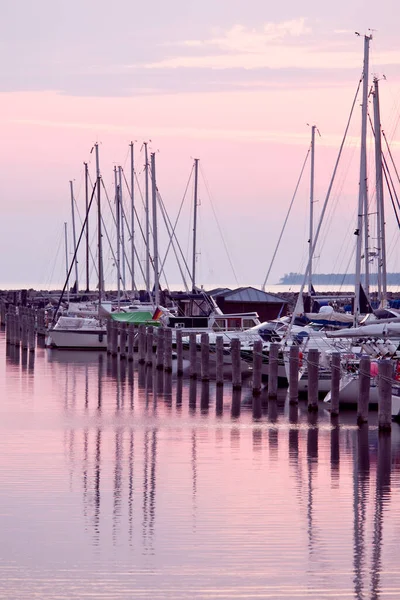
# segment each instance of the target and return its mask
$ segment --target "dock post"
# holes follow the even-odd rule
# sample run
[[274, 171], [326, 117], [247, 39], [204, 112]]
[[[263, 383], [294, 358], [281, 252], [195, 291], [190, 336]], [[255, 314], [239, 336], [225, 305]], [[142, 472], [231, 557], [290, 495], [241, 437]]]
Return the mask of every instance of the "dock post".
[[131, 322], [128, 326], [128, 354], [127, 356], [129, 361], [133, 361], [134, 359], [134, 347], [136, 331], [135, 325]]
[[341, 373], [341, 367], [340, 352], [333, 352], [331, 358], [331, 418], [339, 416], [339, 396]]
[[380, 361], [379, 362], [378, 386], [379, 394], [379, 414], [378, 419], [380, 431], [391, 431], [392, 409], [392, 395], [393, 373], [393, 365], [391, 361], [385, 359]]
[[209, 333], [202, 333], [201, 336], [201, 378], [203, 382], [209, 381], [210, 377], [210, 354], [209, 337]]
[[29, 349], [32, 353], [35, 349], [36, 338], [35, 333], [35, 321], [33, 316], [29, 318], [28, 317], [28, 322], [30, 325], [28, 331], [28, 341]]
[[278, 380], [278, 356], [280, 347], [278, 343], [271, 343], [269, 348], [268, 369], [268, 398], [277, 398]]
[[359, 371], [359, 390], [357, 416], [357, 424], [359, 425], [368, 422], [368, 416], [370, 396], [371, 367], [370, 357], [368, 356], [364, 356], [360, 358]]
[[164, 342], [164, 330], [162, 327], [158, 327], [157, 330], [157, 337], [156, 360], [156, 369], [159, 370], [163, 370], [164, 368], [164, 351], [165, 347]]
[[242, 386], [241, 361], [241, 357], [240, 352], [241, 346], [239, 338], [233, 338], [231, 341], [232, 370], [232, 384], [233, 390], [240, 390]]
[[165, 347], [164, 362], [164, 371], [167, 373], [172, 373], [172, 329], [166, 328], [164, 331], [164, 343]]
[[106, 323], [107, 337], [107, 353], [110, 354], [111, 354], [112, 350], [112, 321], [109, 319], [108, 318]]
[[309, 349], [307, 356], [308, 385], [308, 412], [314, 412], [318, 411], [318, 393], [319, 363], [319, 353], [318, 349]]
[[253, 345], [253, 387], [252, 392], [255, 396], [261, 394], [262, 374], [262, 346], [263, 348], [262, 339], [255, 341]]
[[182, 330], [178, 328], [175, 332], [176, 338], [176, 342], [177, 364], [177, 375], [182, 377], [183, 373], [183, 351], [182, 334]]
[[141, 364], [145, 364], [146, 360], [146, 327], [143, 323], [139, 325], [138, 336], [138, 363]]
[[118, 322], [114, 321], [112, 323], [112, 348], [111, 352], [112, 356], [116, 357], [118, 353], [119, 329]]
[[224, 370], [223, 372], [224, 364], [224, 354], [223, 341], [223, 337], [219, 335], [216, 338], [216, 386], [223, 386], [224, 382]]
[[28, 327], [27, 318], [24, 314], [22, 317], [21, 330], [21, 343], [23, 351], [28, 349]]
[[190, 377], [193, 379], [197, 379], [197, 337], [195, 332], [191, 332], [189, 335], [189, 346], [190, 368]]
[[154, 331], [153, 326], [148, 326], [147, 328], [146, 341], [146, 362], [149, 367], [153, 364], [153, 341]]
[[299, 347], [295, 345], [291, 345], [289, 353], [289, 399], [290, 403], [298, 403], [299, 372]]
[[127, 327], [126, 323], [122, 322], [120, 325], [120, 342], [119, 347], [120, 353], [120, 357], [124, 359], [126, 358], [127, 335]]

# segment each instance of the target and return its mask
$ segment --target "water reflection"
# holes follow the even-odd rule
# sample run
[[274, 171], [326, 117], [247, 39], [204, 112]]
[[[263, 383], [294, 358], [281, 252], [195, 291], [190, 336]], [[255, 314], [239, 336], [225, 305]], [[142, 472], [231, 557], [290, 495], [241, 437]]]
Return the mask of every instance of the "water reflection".
[[[357, 427], [352, 415], [341, 415], [337, 423], [322, 411], [308, 414], [306, 404], [290, 405], [279, 400], [247, 403], [248, 389], [233, 394], [231, 386], [217, 387], [160, 373], [162, 384], [153, 367], [140, 367], [99, 354], [76, 358], [35, 358], [35, 379], [39, 383], [30, 390], [20, 385], [26, 374], [21, 351], [16, 361], [8, 350], [4, 355], [3, 404], [0, 463], [0, 508], [5, 550], [0, 551], [1, 565], [0, 596], [24, 598], [24, 593], [5, 593], [5, 567], [11, 559], [25, 565], [26, 539], [36, 542], [43, 538], [43, 549], [35, 567], [41, 578], [50, 564], [56, 574], [51, 585], [66, 568], [76, 587], [74, 593], [64, 576], [65, 595], [57, 589], [53, 597], [86, 597], [102, 571], [105, 598], [121, 592], [121, 597], [190, 598], [196, 588], [199, 598], [266, 597], [324, 597], [384, 598], [396, 596], [400, 581], [397, 571], [397, 524], [399, 516], [400, 428], [395, 424], [391, 435], [380, 435], [371, 418], [370, 426]], [[23, 415], [24, 435], [17, 442], [14, 408]], [[21, 503], [21, 490], [29, 494], [31, 507]], [[37, 582], [29, 580], [30, 588], [41, 596]], [[30, 459], [30, 450], [35, 447], [41, 459]], [[14, 396], [8, 400], [7, 386], [14, 385]], [[28, 420], [25, 401], [36, 419]], [[9, 590], [14, 588], [20, 576], [14, 574]], [[16, 554], [11, 552], [23, 536], [23, 543]], [[33, 571], [25, 570], [27, 582]], [[201, 411], [196, 409], [198, 394]]]

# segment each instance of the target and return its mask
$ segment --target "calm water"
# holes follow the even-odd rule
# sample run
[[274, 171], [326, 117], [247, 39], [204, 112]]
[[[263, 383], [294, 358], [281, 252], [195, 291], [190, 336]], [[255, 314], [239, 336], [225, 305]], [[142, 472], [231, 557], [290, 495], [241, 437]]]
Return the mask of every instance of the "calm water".
[[339, 427], [331, 427], [329, 415], [321, 404], [317, 419], [309, 418], [304, 402], [291, 412], [283, 399], [265, 405], [261, 419], [253, 420], [248, 390], [243, 390], [240, 404], [231, 412], [232, 391], [225, 385], [222, 414], [216, 414], [216, 391], [184, 381], [182, 386], [108, 359], [105, 354], [37, 350], [34, 359], [6, 353], [3, 332], [0, 336], [0, 534], [0, 599], [127, 598], [157, 599], [352, 598], [398, 598], [400, 594], [399, 544], [400, 526], [400, 428], [395, 424], [391, 436], [378, 437], [374, 415], [369, 430], [356, 428], [354, 413], [342, 414]]

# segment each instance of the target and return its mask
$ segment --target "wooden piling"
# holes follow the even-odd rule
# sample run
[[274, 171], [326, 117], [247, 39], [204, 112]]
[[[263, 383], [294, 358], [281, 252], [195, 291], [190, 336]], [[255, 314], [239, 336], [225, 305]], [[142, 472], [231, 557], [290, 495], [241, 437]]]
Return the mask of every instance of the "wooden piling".
[[177, 375], [182, 377], [183, 373], [183, 351], [182, 334], [182, 330], [180, 329], [176, 329], [175, 336], [176, 334], [176, 342], [177, 364]]
[[[253, 345], [253, 387], [252, 391], [254, 396], [260, 395], [261, 391], [262, 377], [262, 352], [263, 344], [261, 339], [255, 341]], [[253, 402], [253, 408], [254, 406], [254, 400]]]
[[319, 359], [319, 353], [318, 349], [309, 349], [307, 356], [308, 385], [308, 412], [314, 412], [318, 411], [318, 399]]
[[333, 352], [331, 358], [331, 418], [336, 418], [339, 414], [339, 393], [341, 374], [341, 367], [340, 352]]
[[111, 354], [112, 350], [112, 324], [113, 322], [109, 319], [108, 318], [106, 323], [107, 339], [107, 353], [110, 354]]
[[123, 323], [120, 323], [120, 340], [119, 344], [120, 356], [123, 359], [127, 358], [126, 357], [127, 335], [127, 327], [126, 323], [121, 322]]
[[136, 332], [137, 331], [134, 324], [130, 323], [128, 326], [128, 350], [127, 357], [129, 361], [133, 361], [134, 359], [134, 348]]
[[278, 356], [280, 347], [278, 343], [271, 343], [269, 349], [268, 372], [268, 398], [277, 398], [278, 380]]
[[14, 318], [15, 329], [14, 332], [14, 345], [18, 347], [20, 346], [21, 328], [20, 322], [20, 318], [19, 314], [16, 314]]
[[240, 349], [241, 349], [240, 340], [237, 338], [233, 338], [231, 341], [231, 346], [232, 368], [232, 386], [234, 390], [240, 390], [242, 386], [241, 360]]
[[223, 370], [224, 364], [224, 357], [223, 336], [217, 336], [216, 339], [216, 386], [223, 386], [224, 382], [224, 374]]
[[146, 326], [142, 323], [140, 326], [139, 324], [138, 341], [138, 362], [140, 365], [145, 364], [146, 360]]
[[164, 368], [164, 351], [165, 347], [164, 342], [164, 329], [160, 327], [158, 328], [157, 329], [157, 338], [156, 361], [156, 369], [159, 370], [163, 370]]
[[197, 379], [197, 346], [196, 333], [192, 332], [189, 335], [189, 346], [190, 368], [190, 377], [193, 379]]
[[153, 364], [153, 342], [154, 330], [153, 326], [149, 326], [148, 328], [147, 326], [146, 341], [146, 362], [149, 366]]
[[21, 328], [21, 345], [23, 350], [27, 350], [28, 348], [28, 327], [27, 318], [24, 314], [22, 317]]
[[209, 337], [209, 333], [202, 333], [201, 336], [201, 378], [203, 382], [208, 382], [210, 378], [210, 354]]
[[298, 403], [299, 372], [299, 347], [295, 345], [291, 345], [289, 353], [289, 399], [290, 403]]
[[167, 373], [172, 373], [172, 329], [166, 328], [164, 332], [164, 345], [165, 349], [164, 358], [164, 371]]
[[111, 356], [116, 357], [118, 353], [119, 332], [119, 329], [118, 322], [114, 321], [112, 323], [112, 339]]
[[359, 371], [359, 380], [357, 420], [358, 425], [368, 422], [368, 415], [370, 396], [371, 367], [370, 358], [369, 356], [364, 356], [360, 358]]
[[378, 380], [379, 402], [379, 414], [378, 418], [379, 426], [379, 430], [384, 431], [391, 431], [392, 409], [392, 395], [393, 373], [393, 365], [391, 361], [385, 359], [378, 362]]

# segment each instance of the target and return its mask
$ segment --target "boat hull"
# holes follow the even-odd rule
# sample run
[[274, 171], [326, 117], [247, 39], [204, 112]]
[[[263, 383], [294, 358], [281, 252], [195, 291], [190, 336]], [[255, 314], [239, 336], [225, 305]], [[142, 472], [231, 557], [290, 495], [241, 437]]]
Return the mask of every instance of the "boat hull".
[[70, 330], [54, 329], [49, 331], [45, 342], [47, 347], [63, 349], [70, 349], [107, 350], [107, 333], [105, 329], [99, 330]]

